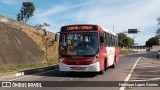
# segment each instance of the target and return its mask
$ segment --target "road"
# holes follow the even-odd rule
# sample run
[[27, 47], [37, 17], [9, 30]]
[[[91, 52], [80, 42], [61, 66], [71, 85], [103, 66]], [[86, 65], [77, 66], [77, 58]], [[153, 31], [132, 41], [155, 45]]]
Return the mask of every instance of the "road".
[[[116, 68], [108, 68], [106, 72], [103, 75], [90, 73], [81, 73], [71, 74], [68, 72], [61, 72], [57, 69], [48, 71], [40, 74], [33, 75], [29, 75], [17, 78], [12, 81], [94, 81], [92, 82], [101, 81], [150, 81], [150, 80], [152, 81], [157, 80], [155, 81], [160, 81], [160, 62], [157, 58], [156, 60], [155, 52], [152, 52], [150, 53], [137, 54], [133, 55], [121, 56], [120, 61], [116, 64]], [[126, 87], [128, 88], [120, 87], [44, 87], [40, 88], [0, 88], [0, 90], [29, 90], [27, 89], [34, 90], [148, 90], [152, 89], [155, 90], [159, 90], [160, 88], [160, 87], [148, 87], [150, 88], [142, 87]]]

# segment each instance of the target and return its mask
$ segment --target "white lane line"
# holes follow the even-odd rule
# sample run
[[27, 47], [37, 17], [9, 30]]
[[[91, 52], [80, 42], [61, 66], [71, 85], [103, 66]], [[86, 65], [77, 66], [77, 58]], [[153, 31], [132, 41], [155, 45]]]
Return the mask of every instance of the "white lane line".
[[[137, 61], [135, 63], [131, 70], [124, 81], [129, 81], [129, 80], [134, 69], [141, 58], [140, 56]], [[120, 89], [118, 90], [123, 90], [127, 87], [120, 87]]]
[[151, 79], [139, 80], [129, 80], [132, 81], [149, 81], [160, 80], [160, 78], [149, 78]]
[[19, 76], [23, 76], [24, 74], [24, 72], [19, 72], [14, 74], [16, 75], [14, 76], [18, 77]]
[[53, 69], [55, 70], [50, 70], [45, 72], [37, 73], [38, 74], [29, 75], [22, 77], [14, 79], [9, 80], [7, 81], [12, 81], [22, 79], [30, 77], [37, 75], [46, 73], [51, 72], [59, 69]]

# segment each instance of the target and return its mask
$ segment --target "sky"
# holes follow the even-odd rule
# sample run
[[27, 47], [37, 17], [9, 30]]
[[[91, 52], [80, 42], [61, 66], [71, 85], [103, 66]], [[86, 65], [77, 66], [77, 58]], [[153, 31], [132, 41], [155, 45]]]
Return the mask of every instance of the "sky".
[[[64, 25], [75, 24], [97, 24], [102, 26], [116, 33], [125, 32], [129, 29], [137, 29], [140, 31], [139, 33], [134, 35], [135, 37], [135, 43], [138, 43], [138, 45], [145, 45], [145, 42], [150, 38], [154, 36], [156, 31], [159, 27], [157, 24], [156, 18], [160, 17], [160, 0], [0, 0], [0, 15], [2, 15], [16, 20], [17, 16], [17, 13], [19, 13], [22, 6], [22, 2], [33, 2], [35, 6], [35, 9], [34, 16], [30, 18], [26, 23], [35, 26], [33, 25], [41, 24], [45, 22], [50, 24], [51, 26], [45, 29], [54, 33], [55, 33], [60, 31], [60, 27]], [[133, 38], [133, 34], [126, 34], [130, 37]], [[114, 29], [113, 31], [113, 27], [114, 25]]]

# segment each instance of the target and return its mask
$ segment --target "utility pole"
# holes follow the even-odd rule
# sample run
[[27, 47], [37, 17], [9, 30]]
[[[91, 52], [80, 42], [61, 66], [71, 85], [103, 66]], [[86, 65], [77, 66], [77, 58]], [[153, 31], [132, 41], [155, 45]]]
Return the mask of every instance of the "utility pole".
[[135, 34], [136, 34], [141, 31], [138, 31], [138, 29], [128, 29], [128, 34], [133, 34], [134, 45], [132, 46], [135, 46]]

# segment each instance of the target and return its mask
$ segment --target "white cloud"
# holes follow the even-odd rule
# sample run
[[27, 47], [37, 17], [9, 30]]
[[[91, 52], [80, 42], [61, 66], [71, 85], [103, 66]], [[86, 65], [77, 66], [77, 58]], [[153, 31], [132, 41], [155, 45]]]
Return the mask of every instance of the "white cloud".
[[73, 14], [72, 16], [74, 16], [77, 20], [89, 23], [94, 23], [98, 24], [103, 25], [106, 27], [114, 25], [117, 26], [117, 25], [121, 27], [132, 28], [149, 27], [156, 24], [155, 20], [158, 15], [154, 16], [156, 15], [153, 14], [158, 13], [160, 14], [160, 12], [157, 12], [160, 10], [159, 5], [160, 1], [156, 0], [149, 0], [151, 1], [142, 2], [138, 3], [138, 2], [118, 7], [115, 8], [115, 6], [107, 8], [96, 6], [98, 7], [93, 8], [94, 6], [88, 9], [84, 9], [79, 11], [79, 12]]
[[66, 7], [60, 6], [55, 6], [53, 7], [49, 8], [51, 9], [43, 10], [39, 10], [37, 13], [38, 17], [45, 17], [58, 13], [63, 11], [66, 10]]
[[[141, 31], [145, 31], [152, 27], [156, 26], [157, 22], [156, 23], [156, 18], [160, 16], [160, 10], [159, 6], [160, 0], [141, 0], [129, 1], [127, 0], [122, 2], [121, 0], [113, 0], [113, 3], [112, 1], [104, 0], [99, 1], [100, 0], [88, 0], [85, 2], [80, 4], [68, 5], [63, 5], [61, 6], [59, 5], [51, 7], [45, 10], [40, 10], [35, 14], [37, 15], [36, 18], [41, 22], [46, 20], [52, 23], [56, 18], [53, 17], [57, 14], [62, 18], [59, 18], [62, 22], [57, 23], [55, 20], [54, 25], [58, 24], [58, 25], [66, 23], [71, 24], [77, 24], [74, 22], [81, 23], [85, 23], [98, 24], [103, 26], [107, 28], [112, 30], [112, 27], [114, 24], [115, 28], [115, 32], [122, 32], [130, 28], [136, 28], [140, 30]], [[148, 35], [143, 35], [145, 34], [141, 32], [137, 35], [142, 37], [144, 38], [136, 38], [136, 43], [137, 41], [140, 45], [145, 44], [145, 42], [148, 38], [153, 36], [155, 34], [151, 33], [153, 34], [148, 33]], [[72, 9], [77, 9], [76, 11], [72, 12]], [[71, 13], [66, 13], [69, 11]], [[155, 32], [155, 30], [151, 31], [154, 32]], [[52, 18], [50, 17], [51, 15], [52, 17]], [[65, 20], [67, 19], [68, 21]]]
[[[70, 10], [78, 7], [83, 6], [89, 3], [81, 3], [83, 4], [69, 5], [63, 5], [65, 6], [56, 5], [52, 6], [47, 9], [44, 10], [40, 9], [36, 10], [35, 14], [34, 15], [35, 20], [33, 20], [40, 24], [41, 23], [46, 22], [52, 25], [50, 26], [52, 27], [48, 27], [47, 30], [54, 32], [58, 32], [60, 30], [57, 30], [61, 27], [57, 26], [56, 27], [57, 23], [55, 22], [55, 18], [54, 18], [56, 14], [63, 13], [66, 11], [70, 11]], [[61, 14], [64, 15], [65, 17], [65, 14]], [[61, 19], [60, 17], [59, 19]]]
[[72, 5], [66, 5], [62, 6], [58, 5], [55, 6], [55, 5], [51, 7], [47, 8], [49, 9], [42, 10], [38, 10], [37, 15], [39, 17], [45, 17], [53, 15], [52, 16], [55, 14], [56, 14], [66, 11], [64, 10], [68, 10], [82, 6], [88, 4], [86, 3], [83, 4], [78, 4], [70, 6]]
[[19, 0], [1, 0], [0, 2], [8, 5], [13, 5], [17, 4]]
[[[140, 30], [140, 31], [144, 31], [148, 30], [148, 28], [155, 26], [156, 26], [157, 23], [155, 19], [159, 16], [160, 16], [160, 10], [159, 5], [160, 1], [158, 0], [137, 0], [137, 1], [130, 3], [122, 5], [111, 6], [109, 7], [104, 8], [102, 4], [100, 5], [94, 6], [90, 6], [90, 8], [81, 10], [76, 13], [73, 13], [72, 16], [77, 20], [83, 22], [90, 23], [99, 24], [103, 26], [112, 30], [112, 27], [114, 24], [115, 28], [115, 32], [122, 32], [130, 28], [136, 28]], [[140, 32], [139, 36], [144, 38], [136, 38], [136, 43], [137, 41], [140, 45], [145, 44], [145, 42], [146, 40], [155, 35], [152, 33], [153, 34], [143, 35], [145, 34]], [[149, 31], [155, 32], [155, 30], [151, 30]], [[107, 1], [103, 4], [105, 5], [107, 2]]]

